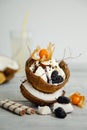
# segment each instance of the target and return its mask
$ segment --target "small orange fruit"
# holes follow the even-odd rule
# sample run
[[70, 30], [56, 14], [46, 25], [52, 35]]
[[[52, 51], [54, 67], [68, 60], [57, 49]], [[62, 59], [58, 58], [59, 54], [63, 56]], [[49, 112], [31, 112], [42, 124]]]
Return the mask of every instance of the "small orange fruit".
[[70, 94], [70, 99], [72, 104], [80, 107], [84, 107], [85, 103], [85, 96], [79, 93], [80, 92], [77, 92], [73, 93], [71, 96]]
[[41, 60], [44, 56], [46, 59], [49, 59], [49, 51], [46, 49], [41, 49], [39, 53], [40, 58]]
[[78, 104], [80, 101], [81, 97], [79, 93], [75, 93], [71, 96], [71, 100], [72, 104], [77, 105], [78, 105]]

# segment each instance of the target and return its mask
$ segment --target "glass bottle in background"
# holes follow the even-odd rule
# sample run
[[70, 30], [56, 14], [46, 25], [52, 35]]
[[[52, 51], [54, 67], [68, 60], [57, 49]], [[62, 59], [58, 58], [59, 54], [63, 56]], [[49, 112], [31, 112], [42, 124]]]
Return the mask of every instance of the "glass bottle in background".
[[18, 62], [19, 66], [19, 73], [21, 73], [21, 74], [25, 72], [25, 64], [26, 60], [30, 57], [30, 46], [32, 41], [32, 37], [31, 32], [27, 32], [26, 30], [26, 32], [22, 32], [22, 33], [19, 31], [11, 31], [10, 33], [11, 47], [11, 55], [12, 59], [16, 60]]

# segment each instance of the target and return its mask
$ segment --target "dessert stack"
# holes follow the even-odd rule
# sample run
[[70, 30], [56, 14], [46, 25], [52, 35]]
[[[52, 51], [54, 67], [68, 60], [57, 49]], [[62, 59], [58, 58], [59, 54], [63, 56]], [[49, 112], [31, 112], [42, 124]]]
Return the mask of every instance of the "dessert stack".
[[20, 89], [23, 96], [33, 103], [34, 103], [38, 105], [51, 105], [56, 102], [57, 98], [61, 96], [64, 96], [65, 92], [63, 89], [63, 88], [68, 81], [68, 80], [70, 76], [70, 71], [68, 67], [68, 66], [64, 60], [58, 61], [60, 60], [54, 59], [52, 57], [54, 50], [55, 46], [53, 45], [55, 44], [49, 43], [47, 48], [42, 49], [44, 48], [37, 47], [32, 53], [30, 57], [26, 62], [25, 66], [26, 80], [22, 82], [21, 86], [20, 84]]

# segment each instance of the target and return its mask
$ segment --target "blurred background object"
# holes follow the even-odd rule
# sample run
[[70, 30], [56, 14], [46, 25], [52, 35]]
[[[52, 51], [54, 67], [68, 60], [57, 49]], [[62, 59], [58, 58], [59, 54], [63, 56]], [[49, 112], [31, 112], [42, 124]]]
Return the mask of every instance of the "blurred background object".
[[[71, 54], [75, 57], [82, 53], [80, 57], [75, 59], [71, 64], [72, 65], [78, 68], [78, 64], [79, 65], [84, 68], [84, 66], [87, 66], [87, 59], [86, 61], [87, 53], [87, 5], [87, 1], [83, 0], [56, 0], [14, 0], [16, 1], [11, 0], [5, 1], [7, 0], [0, 0], [0, 55], [4, 55], [11, 56], [10, 37], [10, 31], [13, 30], [17, 30], [21, 31], [22, 30], [23, 22], [25, 16], [27, 12], [29, 12], [29, 16], [27, 20], [26, 29], [26, 31], [28, 31], [32, 32], [32, 43], [30, 44], [30, 48], [33, 49], [38, 45], [47, 47], [48, 42], [54, 42], [56, 47], [54, 55], [57, 58], [63, 58], [65, 48], [70, 48]], [[69, 53], [67, 50], [66, 53], [65, 57], [69, 57]]]
[[25, 71], [25, 65], [26, 61], [30, 56], [30, 52], [29, 47], [31, 43], [31, 33], [29, 32], [23, 31], [19, 31], [15, 30], [17, 31], [11, 31], [10, 34], [10, 38], [11, 42], [10, 40], [11, 52], [11, 58], [15, 60], [19, 65], [19, 72], [21, 72], [21, 73]]

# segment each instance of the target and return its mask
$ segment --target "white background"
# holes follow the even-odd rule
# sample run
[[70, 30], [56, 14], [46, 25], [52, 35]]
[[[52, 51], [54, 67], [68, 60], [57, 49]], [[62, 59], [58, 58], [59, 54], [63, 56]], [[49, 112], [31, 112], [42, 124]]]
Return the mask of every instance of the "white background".
[[83, 64], [87, 65], [87, 30], [87, 0], [0, 0], [0, 55], [5, 55], [9, 56], [10, 54], [10, 38], [9, 34], [11, 30], [19, 30], [21, 31], [23, 25], [23, 21], [25, 16], [28, 11], [29, 13], [29, 17], [27, 22], [26, 29], [32, 33], [32, 44], [30, 45], [32, 49], [38, 45], [46, 47], [49, 41], [55, 43], [55, 51], [54, 55], [58, 60], [58, 58], [62, 58], [64, 53], [64, 49], [67, 49], [66, 54], [67, 52], [66, 57], [70, 56], [69, 49], [70, 48], [73, 57], [74, 56], [75, 57], [81, 53], [83, 54], [78, 58], [75, 58], [72, 62], [71, 64], [75, 64], [74, 63], [83, 65]]

